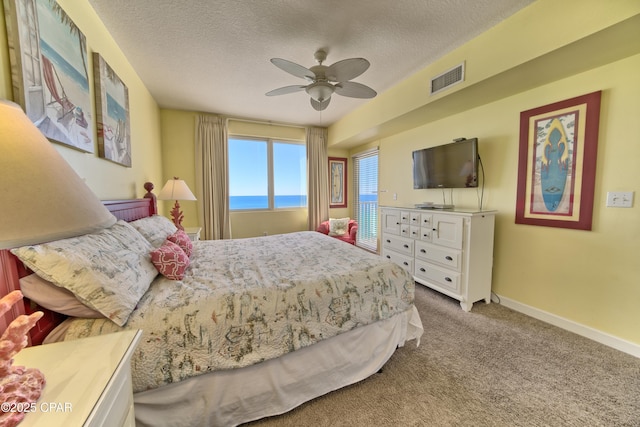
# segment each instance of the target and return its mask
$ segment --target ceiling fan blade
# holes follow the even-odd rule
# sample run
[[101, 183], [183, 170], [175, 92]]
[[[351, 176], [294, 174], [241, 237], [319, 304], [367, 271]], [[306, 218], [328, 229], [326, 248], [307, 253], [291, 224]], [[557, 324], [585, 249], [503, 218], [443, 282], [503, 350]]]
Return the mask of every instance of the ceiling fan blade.
[[290, 85], [292, 86], [287, 86], [276, 89], [270, 91], [265, 94], [267, 96], [274, 96], [281, 95], [298, 92], [299, 91], [303, 91], [306, 87], [307, 86], [294, 85]]
[[278, 58], [272, 58], [271, 62], [279, 68], [286, 72], [291, 74], [297, 77], [303, 78], [308, 80], [312, 80], [315, 78], [315, 74], [309, 69], [297, 64], [290, 61]]
[[345, 82], [357, 77], [366, 71], [370, 65], [369, 61], [363, 58], [352, 58], [339, 61], [329, 66], [325, 73], [329, 81], [340, 82]]
[[325, 109], [326, 109], [330, 102], [331, 98], [330, 97], [325, 100], [321, 102], [319, 102], [310, 97], [310, 101], [313, 108], [317, 111], [321, 111]]
[[359, 83], [353, 82], [342, 82], [335, 85], [335, 93], [340, 94], [338, 95], [349, 97], [366, 99], [375, 97], [377, 95], [376, 91], [365, 85]]

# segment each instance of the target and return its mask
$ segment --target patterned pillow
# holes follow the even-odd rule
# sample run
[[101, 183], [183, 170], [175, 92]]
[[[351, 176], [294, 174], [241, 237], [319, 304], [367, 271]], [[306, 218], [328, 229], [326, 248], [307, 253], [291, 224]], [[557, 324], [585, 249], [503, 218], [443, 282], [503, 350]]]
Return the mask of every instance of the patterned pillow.
[[347, 218], [335, 219], [329, 219], [329, 236], [344, 236], [348, 234], [348, 224], [351, 218]]
[[32, 245], [10, 250], [28, 267], [45, 280], [71, 291], [82, 303], [99, 312], [122, 327], [158, 272], [150, 260], [149, 253], [153, 248], [134, 228], [124, 221], [118, 221], [112, 226], [94, 233], [37, 245]]
[[168, 240], [178, 245], [185, 253], [190, 258], [193, 250], [193, 244], [191, 240], [187, 234], [182, 230], [178, 230], [173, 234], [167, 237], [167, 241]]
[[151, 260], [159, 272], [170, 280], [182, 280], [184, 276], [184, 273], [190, 262], [186, 253], [176, 244], [168, 240], [162, 245], [162, 246], [151, 252]]
[[149, 241], [154, 248], [160, 247], [168, 236], [176, 232], [177, 228], [168, 218], [158, 215], [155, 215], [137, 220], [130, 223], [133, 227]]

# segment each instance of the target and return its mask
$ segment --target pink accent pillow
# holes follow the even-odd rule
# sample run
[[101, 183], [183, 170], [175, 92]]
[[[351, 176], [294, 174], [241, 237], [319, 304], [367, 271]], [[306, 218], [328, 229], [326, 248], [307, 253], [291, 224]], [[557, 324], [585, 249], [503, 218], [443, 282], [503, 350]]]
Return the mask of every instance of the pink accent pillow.
[[191, 240], [187, 234], [182, 230], [178, 230], [166, 239], [178, 245], [185, 253], [189, 257], [191, 256], [193, 248], [193, 244]]
[[151, 261], [160, 273], [171, 280], [182, 280], [184, 276], [184, 273], [190, 262], [189, 258], [183, 250], [176, 244], [167, 240], [158, 249], [151, 251]]

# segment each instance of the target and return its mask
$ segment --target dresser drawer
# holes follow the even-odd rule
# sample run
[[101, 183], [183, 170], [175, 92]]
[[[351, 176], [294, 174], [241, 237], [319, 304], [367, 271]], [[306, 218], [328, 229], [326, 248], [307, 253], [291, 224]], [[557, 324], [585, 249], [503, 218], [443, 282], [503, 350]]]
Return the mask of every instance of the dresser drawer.
[[383, 247], [387, 248], [399, 253], [406, 255], [412, 256], [414, 252], [414, 243], [413, 239], [397, 236], [385, 236], [382, 243]]
[[405, 255], [400, 254], [396, 252], [392, 251], [384, 247], [382, 256], [387, 259], [394, 263], [399, 265], [409, 272], [411, 274], [413, 274], [414, 268], [414, 261], [413, 257]]
[[415, 266], [414, 275], [418, 281], [421, 279], [453, 292], [457, 294], [461, 294], [461, 273], [445, 269], [445, 268], [438, 267], [428, 262], [417, 259], [415, 261]]
[[417, 241], [415, 244], [415, 256], [420, 259], [436, 263], [445, 267], [454, 269], [459, 272], [462, 267], [462, 252], [457, 250], [445, 248], [441, 247], [421, 241]]
[[428, 242], [432, 241], [432, 232], [433, 232], [432, 228], [428, 227], [420, 227], [420, 234], [419, 238], [424, 241], [428, 241]]

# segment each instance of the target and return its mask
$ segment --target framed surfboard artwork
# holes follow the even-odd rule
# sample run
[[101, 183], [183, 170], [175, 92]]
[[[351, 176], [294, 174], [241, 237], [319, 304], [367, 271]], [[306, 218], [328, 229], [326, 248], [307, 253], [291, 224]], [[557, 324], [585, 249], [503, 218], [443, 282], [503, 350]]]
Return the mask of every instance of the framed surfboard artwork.
[[516, 210], [516, 224], [524, 224], [585, 230], [591, 230], [593, 207], [597, 149], [601, 95], [601, 90], [573, 98], [521, 112]]

